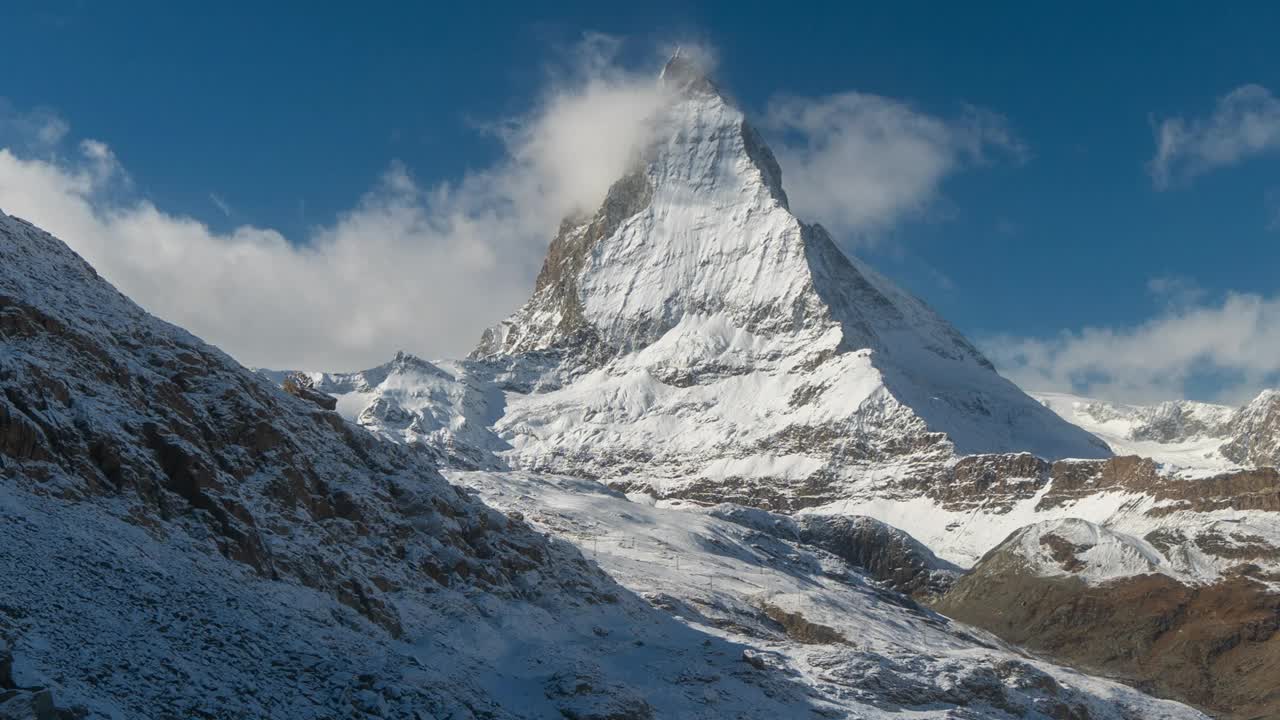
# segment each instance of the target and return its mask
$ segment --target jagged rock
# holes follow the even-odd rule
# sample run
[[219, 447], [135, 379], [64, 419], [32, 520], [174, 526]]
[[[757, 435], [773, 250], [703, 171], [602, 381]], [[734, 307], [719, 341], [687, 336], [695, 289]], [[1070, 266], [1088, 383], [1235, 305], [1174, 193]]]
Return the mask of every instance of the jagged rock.
[[904, 532], [872, 518], [864, 516], [799, 515], [792, 517], [730, 503], [723, 503], [706, 509], [706, 514], [766, 533], [777, 538], [824, 550], [856, 567], [893, 590], [922, 599], [930, 599], [944, 592], [961, 572], [959, 568], [936, 557], [927, 547]]
[[872, 518], [863, 516], [840, 516], [802, 515], [796, 518], [800, 529], [799, 542], [821, 548], [860, 568], [890, 588], [919, 599], [929, 599], [944, 593], [961, 573], [959, 568], [938, 558], [924, 545], [904, 532]]
[[1060, 394], [1045, 393], [1036, 396], [1065, 419], [1090, 430], [1109, 443], [1118, 454], [1143, 454], [1175, 471], [1183, 470], [1196, 473], [1280, 466], [1280, 390], [1264, 390], [1253, 400], [1240, 408], [1188, 401], [1172, 401], [1150, 406], [1126, 405]]
[[1222, 454], [1237, 463], [1274, 467], [1280, 466], [1280, 390], [1266, 390], [1237, 412], [1230, 420], [1227, 431], [1232, 438], [1222, 446]]
[[290, 373], [283, 381], [281, 386], [284, 391], [290, 394], [313, 403], [325, 410], [335, 410], [337, 402], [336, 398], [317, 390], [311, 377], [302, 373]]

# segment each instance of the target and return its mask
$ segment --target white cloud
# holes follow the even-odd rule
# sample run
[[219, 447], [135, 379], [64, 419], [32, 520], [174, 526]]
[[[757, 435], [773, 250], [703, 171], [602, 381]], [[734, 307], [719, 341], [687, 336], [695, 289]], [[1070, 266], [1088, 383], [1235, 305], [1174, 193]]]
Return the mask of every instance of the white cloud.
[[1280, 370], [1280, 296], [1267, 298], [1256, 294], [1230, 293], [1218, 303], [1175, 303], [1147, 322], [1128, 328], [1091, 327], [1077, 332], [1065, 332], [1050, 340], [998, 337], [982, 343], [1000, 371], [1026, 389], [1076, 392], [1116, 400], [1142, 402], [1187, 397], [1197, 378], [1213, 378], [1218, 390], [1212, 399], [1235, 403], [1253, 396], [1261, 388], [1275, 382]]
[[875, 95], [850, 92], [815, 99], [785, 98], [771, 102], [764, 123], [779, 139], [774, 148], [783, 169], [784, 184], [798, 214], [810, 221], [820, 221], [839, 236], [865, 243], [906, 216], [926, 209], [936, 199], [942, 180], [967, 164], [987, 163], [993, 153], [1021, 162], [1027, 157], [1027, 149], [1014, 135], [1001, 115], [968, 106], [960, 119], [949, 120], [925, 114], [899, 101]]
[[[145, 307], [219, 345], [248, 365], [334, 370], [373, 366], [401, 348], [430, 357], [459, 356], [471, 350], [481, 331], [518, 307], [527, 296], [551, 235], [565, 214], [597, 208], [610, 183], [622, 175], [654, 132], [650, 122], [663, 100], [654, 71], [630, 72], [617, 64], [618, 40], [591, 34], [547, 75], [546, 89], [529, 114], [489, 127], [508, 150], [503, 161], [455, 181], [425, 186], [406, 168], [395, 164], [352, 208], [297, 239], [253, 224], [218, 233], [196, 218], [169, 213], [131, 191], [130, 177], [107, 143], [84, 139], [73, 154], [59, 154], [67, 125], [52, 114], [1, 114], [28, 139], [21, 143], [0, 139], [0, 209], [33, 221], [68, 242], [123, 291]], [[968, 107], [958, 120], [934, 118], [888, 98], [850, 93], [813, 100], [790, 98], [770, 105], [767, 125], [778, 134], [786, 186], [803, 217], [823, 222], [840, 235], [869, 237], [932, 202], [944, 177], [967, 165], [985, 162], [992, 151], [1019, 159], [1026, 153], [998, 115]], [[717, 62], [713, 49], [686, 43], [681, 52], [709, 68]], [[239, 217], [220, 195], [208, 198], [227, 217]]]
[[26, 112], [17, 111], [6, 99], [0, 97], [0, 145], [15, 147], [32, 152], [47, 152], [57, 145], [65, 136], [69, 130], [68, 124], [57, 114], [47, 109], [40, 108]]
[[[351, 209], [296, 243], [273, 230], [246, 225], [220, 234], [194, 218], [168, 213], [127, 191], [128, 177], [107, 144], [85, 139], [74, 157], [59, 157], [48, 148], [14, 143], [0, 149], [0, 210], [34, 221], [70, 244], [123, 291], [145, 307], [223, 347], [247, 365], [349, 370], [378, 364], [400, 347], [430, 356], [466, 354], [484, 329], [524, 301], [551, 234], [565, 213], [598, 205], [609, 183], [625, 171], [645, 133], [644, 120], [657, 107], [659, 90], [652, 74], [628, 74], [612, 64], [612, 42], [599, 36], [588, 38], [568, 68], [561, 68], [535, 110], [501, 127], [509, 152], [505, 161], [455, 182], [424, 187], [397, 164]], [[51, 121], [32, 137], [60, 140], [66, 125]], [[24, 119], [24, 129], [40, 128]]]
[[1280, 149], [1280, 101], [1268, 89], [1258, 85], [1250, 84], [1239, 87], [1219, 99], [1211, 115], [1206, 118], [1187, 119], [1182, 117], [1167, 118], [1156, 126], [1157, 153], [1148, 166], [1155, 186], [1163, 190], [1175, 182], [1189, 180], [1193, 177], [1218, 168], [1234, 165], [1250, 157]]
[[1181, 275], [1170, 274], [1150, 278], [1147, 283], [1148, 293], [1172, 307], [1189, 307], [1201, 303], [1208, 293], [1192, 279]]

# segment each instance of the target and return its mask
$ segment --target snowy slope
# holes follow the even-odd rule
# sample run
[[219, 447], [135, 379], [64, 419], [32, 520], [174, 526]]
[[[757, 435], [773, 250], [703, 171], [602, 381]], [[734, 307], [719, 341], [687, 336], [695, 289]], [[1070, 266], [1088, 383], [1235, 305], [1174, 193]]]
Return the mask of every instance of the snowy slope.
[[456, 472], [450, 478], [474, 490], [490, 504], [573, 542], [621, 583], [698, 630], [746, 647], [748, 662], [794, 676], [846, 716], [866, 719], [979, 717], [1189, 718], [1203, 715], [1169, 702], [1152, 700], [1123, 685], [1088, 677], [1023, 655], [981, 632], [949, 621], [867, 581], [862, 575], [829, 553], [779, 539], [777, 534], [720, 518], [725, 514], [765, 521], [756, 514], [670, 506], [639, 495], [633, 500], [590, 481], [526, 473]]
[[1062, 393], [1032, 393], [1032, 396], [1066, 420], [1087, 430], [1106, 442], [1116, 454], [1148, 457], [1168, 465], [1171, 470], [1213, 472], [1233, 469], [1239, 466], [1222, 455], [1220, 448], [1230, 437], [1228, 425], [1236, 409], [1227, 406], [1189, 401], [1173, 401], [1148, 406], [1120, 404]]
[[741, 647], [681, 623], [616, 584], [575, 550], [483, 505], [447, 483], [422, 454], [376, 438], [306, 399], [291, 396], [188, 333], [154, 318], [119, 293], [63, 243], [28, 224], [0, 213], [0, 576], [0, 715], [48, 718], [51, 705], [70, 718], [324, 718], [803, 717], [831, 705], [794, 678], [746, 663]]
[[[424, 449], [438, 461], [454, 467], [497, 469], [506, 466], [496, 455], [510, 446], [495, 435], [491, 428], [504, 411], [505, 398], [496, 385], [473, 376], [460, 364], [447, 361], [432, 363], [405, 353], [398, 353], [390, 362], [368, 370], [346, 373], [307, 372], [315, 390], [336, 398], [336, 411], [345, 418], [393, 441]], [[279, 384], [291, 372], [258, 370], [264, 376]]]
[[1170, 401], [1148, 406], [1122, 404], [1058, 393], [1033, 393], [1034, 397], [1065, 419], [1091, 432], [1106, 442], [1118, 454], [1131, 454], [1151, 458], [1168, 465], [1170, 470], [1184, 474], [1205, 474], [1247, 467], [1274, 467], [1280, 464], [1280, 390], [1265, 390], [1240, 408], [1184, 400]]

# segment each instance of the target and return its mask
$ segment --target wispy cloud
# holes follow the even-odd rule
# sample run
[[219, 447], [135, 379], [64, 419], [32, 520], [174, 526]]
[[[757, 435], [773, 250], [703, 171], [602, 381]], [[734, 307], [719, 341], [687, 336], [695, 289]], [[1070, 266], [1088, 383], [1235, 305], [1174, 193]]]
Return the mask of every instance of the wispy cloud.
[[1147, 283], [1148, 292], [1167, 306], [1178, 307], [1189, 307], [1199, 304], [1204, 301], [1208, 294], [1206, 290], [1192, 279], [1182, 275], [1168, 274], [1150, 278]]
[[[550, 72], [548, 86], [531, 112], [501, 125], [507, 157], [493, 166], [451, 182], [424, 186], [402, 165], [395, 163], [355, 206], [303, 237], [290, 240], [272, 229], [244, 225], [220, 234], [195, 218], [170, 213], [129, 191], [127, 174], [106, 143], [85, 139], [74, 153], [52, 153], [28, 143], [0, 142], [0, 209], [34, 221], [68, 242], [115, 284], [146, 307], [220, 345], [248, 364], [334, 369], [372, 366], [400, 348], [429, 355], [461, 355], [472, 347], [483, 328], [513, 310], [526, 297], [550, 236], [565, 213], [598, 205], [610, 182], [623, 173], [643, 135], [642, 124], [660, 100], [654, 74], [626, 72], [613, 61], [615, 46], [604, 37], [592, 37]], [[63, 139], [67, 126], [53, 116], [9, 113], [3, 122], [47, 146]], [[223, 200], [214, 194], [209, 199], [226, 213]]]
[[[317, 221], [299, 198], [298, 213], [313, 230], [291, 239], [272, 229], [244, 224], [222, 233], [193, 217], [170, 213], [131, 191], [128, 173], [106, 143], [87, 139], [67, 152], [67, 125], [52, 114], [0, 114], [24, 143], [0, 140], [0, 209], [33, 220], [68, 242], [120, 288], [148, 308], [225, 348], [243, 362], [260, 366], [346, 369], [373, 366], [399, 348], [430, 356], [458, 356], [470, 350], [482, 329], [515, 309], [526, 298], [552, 233], [565, 214], [597, 208], [610, 184], [624, 173], [654, 132], [651, 122], [664, 99], [653, 67], [635, 71], [618, 63], [620, 40], [592, 34], [548, 68], [545, 88], [528, 113], [481, 128], [500, 137], [507, 151], [498, 163], [450, 182], [424, 184], [395, 162], [367, 192], [336, 218]], [[804, 219], [822, 221], [841, 235], [863, 238], [885, 230], [908, 215], [928, 209], [944, 177], [1001, 156], [1018, 161], [1027, 153], [999, 115], [970, 107], [945, 120], [886, 97], [847, 93], [815, 99], [789, 98], [770, 104], [766, 125], [777, 138], [786, 184]], [[717, 61], [713, 48], [685, 43], [682, 53], [709, 67]], [[222, 196], [211, 192], [209, 200], [225, 217], [240, 218]]]
[[233, 215], [233, 210], [227, 201], [222, 196], [217, 193], [211, 192], [209, 195], [209, 200], [225, 217], [229, 218]]
[[1266, 215], [1267, 229], [1270, 231], [1280, 231], [1280, 187], [1271, 187], [1266, 190], [1264, 194], [1264, 207]]
[[1026, 145], [1015, 136], [1002, 115], [970, 106], [958, 117], [948, 119], [924, 113], [901, 101], [875, 95], [850, 92], [818, 98], [781, 97], [770, 104], [764, 124], [778, 140], [775, 148], [795, 210], [807, 220], [821, 222], [838, 235], [856, 243], [868, 243], [908, 215], [924, 212], [937, 198], [942, 181], [964, 167], [986, 163], [997, 157], [1023, 163], [1029, 155]]
[[1148, 166], [1156, 189], [1166, 189], [1175, 183], [1187, 181], [1196, 176], [1219, 168], [1231, 166], [1251, 157], [1280, 150], [1280, 101], [1266, 88], [1254, 83], [1237, 88], [1219, 99], [1210, 116], [1198, 118], [1172, 117], [1156, 123], [1156, 154]]
[[1198, 292], [1187, 297], [1185, 281], [1154, 281], [1153, 290], [1173, 293], [1179, 298], [1151, 319], [1131, 327], [1093, 327], [1062, 333], [1050, 339], [991, 337], [982, 343], [991, 359], [1009, 377], [1026, 389], [1075, 392], [1117, 400], [1142, 402], [1186, 397], [1197, 378], [1212, 377], [1220, 390], [1213, 399], [1240, 403], [1280, 377], [1280, 296], [1267, 297], [1248, 293], [1231, 293], [1216, 301], [1206, 302]]
[[6, 99], [0, 97], [0, 146], [13, 147], [32, 153], [44, 154], [49, 152], [61, 142], [69, 131], [69, 124], [56, 113], [48, 109], [39, 108], [28, 111], [19, 111]]

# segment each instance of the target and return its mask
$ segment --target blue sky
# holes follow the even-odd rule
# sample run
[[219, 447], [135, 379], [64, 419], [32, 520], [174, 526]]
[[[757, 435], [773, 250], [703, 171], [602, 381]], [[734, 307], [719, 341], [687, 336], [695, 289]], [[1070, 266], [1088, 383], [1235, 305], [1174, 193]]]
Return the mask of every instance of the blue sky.
[[[68, 174], [85, 171], [84, 138], [108, 147], [114, 182], [93, 189], [97, 215], [145, 202], [168, 220], [203, 222], [213, 234], [232, 236], [242, 226], [276, 231], [298, 246], [338, 233], [351, 214], [403, 174], [423, 196], [505, 163], [513, 151], [504, 123], [533, 115], [574, 78], [585, 33], [610, 34], [609, 73], [655, 73], [662, 48], [682, 40], [714, 49], [718, 81], [772, 134], [796, 129], [769, 120], [781, 96], [815, 104], [848, 91], [883, 99], [954, 129], [978, 113], [998, 119], [1004, 138], [975, 153], [954, 149], [932, 183], [872, 227], [842, 226], [847, 244], [986, 346], [1008, 373], [1025, 384], [1143, 399], [1186, 395], [1235, 401], [1276, 380], [1277, 361], [1254, 358], [1277, 348], [1277, 272], [1280, 267], [1280, 130], [1273, 92], [1280, 91], [1279, 10], [1261, 4], [1224, 11], [1193, 3], [1094, 4], [1055, 10], [1024, 3], [856, 5], [818, 10], [775, 3], [669, 4], [468, 4], [456, 8], [379, 4], [341, 11], [313, 4], [214, 4], [180, 14], [167, 4], [7, 3], [1, 13], [0, 144], [25, 163], [41, 161]], [[150, 308], [193, 328], [249, 362], [362, 362], [396, 344], [429, 355], [463, 352], [463, 328], [424, 329], [422, 341], [347, 328], [348, 354], [262, 352], [201, 312], [164, 311], [204, 299], [166, 299], [116, 280]], [[453, 313], [479, 323], [525, 292], [521, 289], [472, 314], [425, 294], [413, 314]], [[539, 253], [522, 250], [500, 281], [519, 285]], [[0, 206], [59, 215], [56, 204], [11, 195]], [[1167, 175], [1154, 166], [1162, 127], [1180, 132], [1169, 147]], [[30, 135], [53, 118], [66, 130], [53, 143]], [[1141, 349], [1170, 360], [1147, 365]]]

